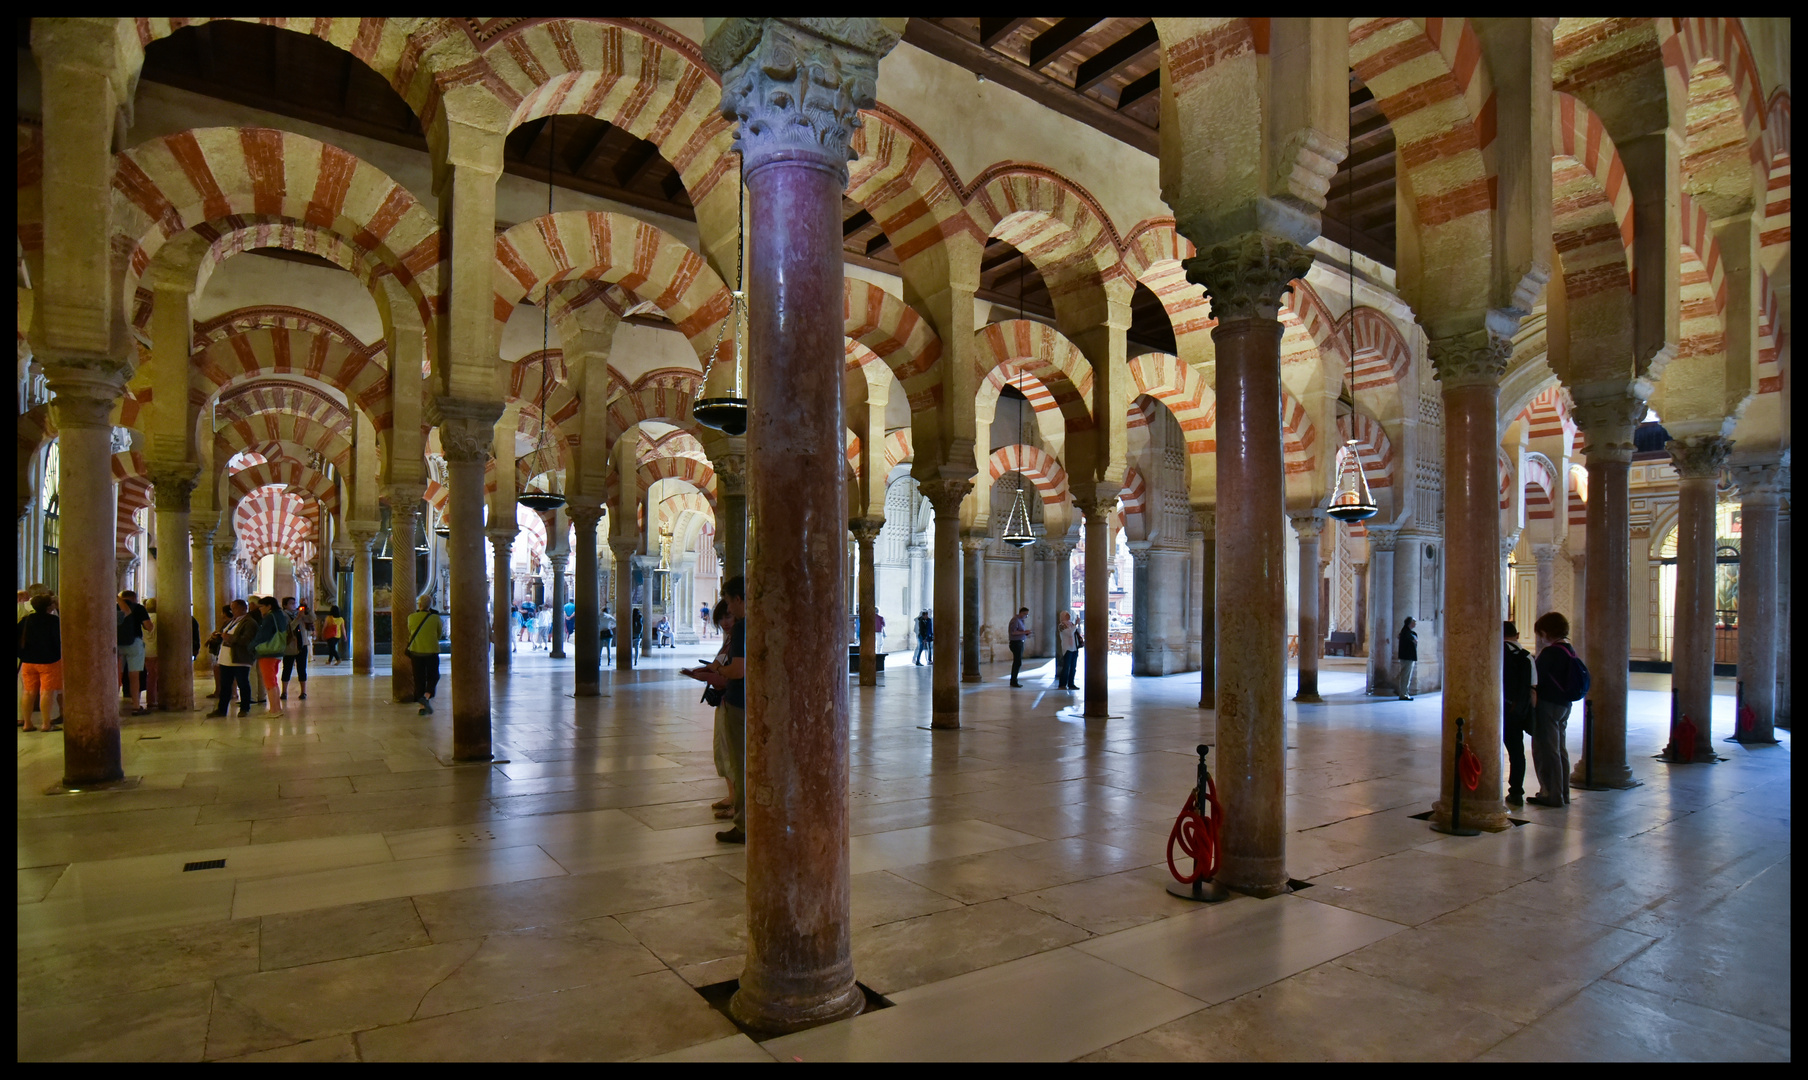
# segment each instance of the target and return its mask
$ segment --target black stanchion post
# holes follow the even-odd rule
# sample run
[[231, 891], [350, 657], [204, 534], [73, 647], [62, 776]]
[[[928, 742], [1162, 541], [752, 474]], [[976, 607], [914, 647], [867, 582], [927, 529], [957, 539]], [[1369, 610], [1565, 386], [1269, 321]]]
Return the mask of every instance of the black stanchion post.
[[1592, 787], [1592, 755], [1593, 751], [1592, 728], [1592, 699], [1584, 699], [1584, 726], [1585, 738], [1584, 757], [1585, 787]]
[[1461, 823], [1461, 793], [1464, 786], [1462, 778], [1462, 759], [1464, 747], [1464, 718], [1458, 718], [1456, 722], [1456, 737], [1451, 807], [1451, 820], [1447, 827], [1437, 825], [1435, 821], [1432, 827], [1436, 831], [1459, 836], [1479, 836], [1480, 830], [1463, 827]]

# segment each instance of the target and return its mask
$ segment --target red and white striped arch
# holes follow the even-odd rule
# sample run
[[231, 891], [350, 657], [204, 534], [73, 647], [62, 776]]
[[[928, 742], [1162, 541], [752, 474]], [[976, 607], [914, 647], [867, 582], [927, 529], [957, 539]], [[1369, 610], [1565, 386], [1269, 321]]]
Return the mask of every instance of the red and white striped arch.
[[850, 179], [845, 195], [864, 208], [877, 221], [901, 260], [907, 265], [912, 258], [944, 242], [945, 229], [964, 230], [973, 228], [963, 211], [967, 190], [939, 147], [914, 124], [881, 103], [860, 113], [862, 125], [854, 132], [851, 145], [856, 157], [849, 163]]
[[261, 488], [248, 493], [238, 501], [234, 514], [234, 533], [253, 561], [260, 559], [266, 554], [281, 552], [300, 562], [304, 557], [304, 541], [311, 541], [317, 534], [314, 519], [316, 511], [307, 500], [291, 491], [275, 486]]
[[[1730, 144], [1763, 176], [1766, 114], [1760, 78], [1745, 35], [1737, 19], [1722, 17], [1675, 18], [1677, 48], [1665, 58], [1677, 66], [1689, 89], [1689, 149], [1711, 154]], [[1710, 163], [1684, 160], [1685, 174]], [[1724, 133], [1711, 129], [1726, 127]]]
[[1494, 93], [1488, 68], [1471, 22], [1464, 18], [1388, 18], [1353, 18], [1350, 31], [1350, 65], [1371, 91], [1395, 132], [1401, 168], [1409, 173], [1420, 227], [1430, 230], [1494, 207]]
[[1552, 160], [1552, 217], [1553, 243], [1561, 259], [1566, 297], [1574, 300], [1609, 291], [1630, 292], [1631, 282], [1632, 199], [1623, 166], [1601, 120], [1576, 98], [1560, 93], [1554, 95], [1555, 151]]
[[1288, 476], [1310, 475], [1316, 467], [1317, 434], [1309, 416], [1299, 401], [1289, 392], [1283, 389], [1281, 406], [1283, 431], [1284, 469]]
[[1193, 357], [1211, 356], [1210, 331], [1216, 324], [1203, 288], [1186, 280], [1183, 262], [1197, 253], [1194, 245], [1178, 232], [1173, 217], [1148, 219], [1136, 226], [1125, 240], [1123, 259], [1124, 270], [1154, 294], [1166, 313], [1175, 336], [1177, 353]]
[[1071, 297], [1098, 290], [1123, 275], [1120, 241], [1109, 218], [1093, 196], [1071, 180], [1044, 166], [1007, 160], [990, 166], [974, 179], [965, 209], [976, 236], [1001, 239], [1018, 249], [1038, 270], [1058, 311]]
[[713, 469], [708, 463], [690, 457], [675, 456], [655, 459], [638, 465], [637, 478], [640, 495], [644, 499], [647, 491], [656, 483], [666, 479], [681, 480], [695, 488], [706, 497], [712, 512], [717, 504], [717, 488]]
[[431, 326], [437, 309], [440, 254], [437, 221], [407, 190], [378, 169], [342, 149], [292, 132], [247, 127], [192, 129], [145, 142], [116, 155], [113, 182], [114, 243], [128, 258], [124, 296], [135, 296], [138, 282], [163, 244], [188, 229], [240, 215], [287, 218], [329, 229], [375, 257], [415, 299], [424, 324]]
[[339, 511], [339, 497], [337, 487], [333, 481], [303, 463], [290, 460], [273, 460], [234, 473], [228, 480], [232, 499], [240, 501], [261, 488], [278, 486], [290, 489], [298, 498], [311, 499], [325, 509], [327, 513], [336, 517]]
[[1411, 353], [1395, 325], [1384, 313], [1372, 307], [1359, 306], [1339, 320], [1333, 336], [1338, 339], [1353, 338], [1355, 353], [1355, 391], [1359, 392], [1404, 383], [1411, 361]]
[[1577, 427], [1569, 411], [1569, 407], [1561, 386], [1554, 383], [1534, 397], [1516, 419], [1524, 419], [1528, 426], [1528, 439], [1560, 438], [1563, 455], [1567, 456], [1576, 446]]
[[537, 217], [517, 224], [496, 238], [495, 319], [505, 324], [520, 300], [567, 280], [592, 279], [618, 284], [640, 299], [658, 306], [686, 337], [702, 361], [716, 343], [715, 325], [728, 315], [732, 301], [728, 290], [702, 257], [674, 237], [652, 225], [618, 213], [570, 211]]
[[1011, 444], [994, 451], [988, 460], [988, 478], [994, 483], [1011, 472], [1020, 473], [1036, 487], [1045, 505], [1058, 505], [1066, 501], [1068, 494], [1068, 477], [1057, 459], [1040, 448], [1024, 444]]
[[1580, 100], [1566, 93], [1558, 92], [1553, 95], [1555, 110], [1555, 140], [1557, 153], [1572, 160], [1599, 185], [1599, 191], [1618, 227], [1623, 249], [1630, 253], [1633, 241], [1632, 197], [1624, 166], [1617, 149], [1600, 118]]
[[1092, 429], [1093, 422], [1088, 405], [1093, 380], [1092, 369], [1079, 349], [1053, 328], [1031, 320], [1017, 319], [988, 324], [976, 333], [976, 357], [981, 378], [986, 379], [998, 365], [1012, 363], [1012, 372], [1020, 370], [1037, 377], [1047, 388], [1066, 421], [1069, 432]]
[[1579, 465], [1570, 465], [1567, 481], [1567, 520], [1570, 527], [1587, 526], [1587, 476], [1585, 468]]
[[264, 414], [285, 412], [308, 419], [349, 439], [352, 433], [352, 419], [349, 410], [315, 386], [298, 380], [265, 378], [254, 382], [244, 382], [226, 387], [216, 400], [211, 421], [218, 426]]
[[256, 451], [268, 460], [284, 456], [305, 461], [312, 454], [318, 454], [345, 474], [350, 472], [351, 442], [347, 433], [319, 423], [310, 418], [284, 412], [267, 412], [249, 416], [239, 415], [218, 429], [214, 434], [215, 461], [226, 461], [242, 450]]
[[1525, 486], [1526, 516], [1528, 521], [1551, 520], [1555, 518], [1555, 496], [1558, 489], [1550, 468], [1542, 455], [1528, 454], [1524, 458], [1523, 481]]
[[941, 399], [941, 343], [930, 324], [915, 309], [872, 283], [849, 277], [844, 284], [844, 337], [865, 347], [886, 364], [903, 387], [912, 413], [937, 407]]
[[1512, 466], [1504, 448], [1497, 448], [1497, 463], [1499, 494], [1499, 509], [1503, 511], [1511, 509], [1511, 503], [1513, 476]]
[[137, 554], [129, 543], [130, 539], [140, 531], [139, 512], [151, 506], [151, 487], [149, 481], [142, 476], [132, 476], [120, 480], [116, 504], [116, 557], [129, 557]]
[[705, 447], [715, 442], [692, 417], [691, 408], [701, 377], [700, 373], [675, 369], [661, 369], [641, 376], [628, 391], [609, 402], [607, 416], [607, 441], [610, 446], [643, 421], [654, 421], [680, 428], [688, 432]]
[[1288, 330], [1284, 331], [1282, 351], [1284, 363], [1290, 352], [1297, 358], [1303, 355], [1319, 355], [1339, 363], [1344, 363], [1344, 340], [1336, 332], [1336, 322], [1313, 287], [1303, 279], [1294, 279], [1279, 312], [1280, 320]]
[[638, 433], [636, 448], [636, 464], [643, 464], [656, 458], [675, 457], [686, 457], [707, 463], [708, 459], [701, 443], [690, 432], [680, 429], [675, 429], [656, 435], [650, 433], [647, 427], [643, 426]]
[[1761, 262], [1767, 270], [1774, 270], [1786, 254], [1790, 239], [1791, 163], [1791, 99], [1788, 89], [1779, 88], [1773, 94], [1768, 107], [1764, 143], [1764, 153], [1768, 165], [1765, 204], [1760, 237]]
[[716, 194], [725, 177], [731, 206], [736, 161], [731, 151], [732, 125], [720, 115], [720, 80], [703, 61], [693, 43], [643, 20], [553, 19], [526, 21], [485, 44], [484, 57], [495, 77], [489, 84], [505, 106], [513, 106], [507, 128], [554, 113], [598, 118], [654, 144], [679, 175], [694, 205]]
[[1770, 282], [1769, 273], [1760, 272], [1760, 290], [1761, 304], [1758, 323], [1758, 393], [1780, 393], [1782, 383], [1779, 354], [1780, 306]]
[[1215, 399], [1212, 389], [1195, 369], [1174, 355], [1155, 352], [1142, 354], [1130, 360], [1128, 366], [1138, 392], [1162, 403], [1173, 414], [1183, 433], [1189, 455], [1215, 453]]
[[884, 458], [888, 472], [900, 464], [914, 461], [914, 451], [911, 431], [906, 427], [887, 432], [884, 443]]
[[1346, 443], [1354, 437], [1360, 466], [1371, 489], [1390, 489], [1394, 484], [1394, 455], [1391, 441], [1380, 424], [1365, 414], [1357, 413], [1353, 430], [1348, 416], [1339, 416], [1337, 422], [1339, 436]]
[[1706, 213], [1685, 193], [1681, 202], [1684, 247], [1682, 253], [1681, 273], [1682, 297], [1679, 357], [1710, 356], [1725, 352], [1724, 320], [1726, 285], [1719, 248]]
[[1127, 533], [1133, 533], [1138, 540], [1146, 536], [1149, 493], [1145, 477], [1132, 465], [1126, 472], [1124, 486], [1119, 495], [1119, 503], [1122, 525]]

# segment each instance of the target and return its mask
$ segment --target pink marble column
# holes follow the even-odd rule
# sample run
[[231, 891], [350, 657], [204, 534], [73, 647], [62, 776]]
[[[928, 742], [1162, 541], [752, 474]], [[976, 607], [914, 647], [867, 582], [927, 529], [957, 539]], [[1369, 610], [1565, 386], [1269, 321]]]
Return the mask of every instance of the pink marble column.
[[113, 480], [111, 411], [124, 393], [125, 368], [102, 358], [46, 362], [52, 417], [58, 430], [60, 457], [60, 581], [58, 591], [64, 683], [64, 786], [80, 788], [123, 778], [119, 711], [121, 703], [116, 655], [116, 488]]
[[193, 662], [193, 671], [198, 676], [211, 674], [213, 657], [205, 646], [206, 638], [219, 623], [219, 605], [215, 600], [211, 544], [215, 526], [191, 522], [189, 531], [191, 543], [192, 604], [194, 616], [200, 623], [203, 647]]
[[1298, 537], [1298, 638], [1299, 642], [1298, 687], [1295, 702], [1322, 704], [1323, 700], [1318, 691], [1319, 664], [1324, 635], [1321, 630], [1319, 606], [1321, 571], [1319, 556], [1320, 538], [1325, 520], [1316, 511], [1288, 515]]
[[350, 533], [353, 551], [352, 603], [345, 613], [349, 630], [352, 665], [354, 674], [366, 676], [374, 675], [374, 580], [373, 551], [377, 534], [371, 529], [352, 529]]
[[615, 589], [613, 614], [617, 624], [613, 641], [617, 671], [625, 673], [633, 669], [635, 652], [640, 649], [640, 641], [632, 633], [632, 619], [631, 608], [633, 561], [637, 545], [634, 540], [617, 537], [608, 542], [614, 558], [613, 578]]
[[[747, 539], [746, 456], [742, 453], [726, 453], [711, 459], [718, 485], [721, 516], [719, 536], [723, 549], [722, 582], [744, 575], [746, 570]], [[732, 437], [730, 444], [741, 443], [741, 439]]]
[[600, 624], [599, 555], [597, 547], [597, 528], [602, 515], [600, 500], [572, 496], [567, 505], [574, 526], [575, 544], [574, 602], [576, 609], [574, 634], [575, 672], [574, 685], [576, 697], [595, 697], [600, 695]]
[[451, 572], [449, 612], [451, 650], [450, 675], [453, 722], [453, 751], [456, 761], [484, 761], [491, 760], [490, 674], [488, 668], [489, 628], [486, 566], [483, 553], [484, 503], [484, 470], [501, 407], [482, 403], [441, 399], [434, 403], [441, 417], [440, 433], [449, 473], [447, 546]]
[[1212, 333], [1217, 353], [1215, 393], [1218, 401], [1217, 518], [1223, 528], [1217, 544], [1216, 628], [1218, 633], [1217, 751], [1214, 757], [1224, 815], [1217, 882], [1239, 891], [1265, 897], [1286, 891], [1284, 717], [1286, 644], [1284, 540], [1285, 516], [1278, 311], [1291, 282], [1305, 276], [1313, 256], [1306, 248], [1279, 237], [1253, 233], [1207, 248], [1185, 264], [1189, 280], [1205, 286], [1218, 322]]
[[883, 528], [884, 518], [859, 518], [849, 523], [858, 547], [859, 657], [859, 684], [863, 686], [876, 686], [877, 664], [876, 641], [877, 611], [874, 575], [874, 545]]
[[[561, 553], [549, 553], [547, 557], [552, 570], [553, 585], [552, 594], [554, 614], [549, 653], [551, 658], [566, 659], [565, 638], [564, 607], [566, 603], [565, 584], [567, 556]], [[552, 520], [558, 525], [564, 524], [556, 512]], [[506, 616], [499, 619], [504, 625], [506, 634]], [[501, 610], [507, 611], [506, 603]]]
[[1735, 738], [1746, 744], [1774, 744], [1777, 652], [1770, 646], [1780, 631], [1778, 615], [1778, 514], [1781, 501], [1781, 466], [1773, 461], [1741, 463], [1731, 471], [1740, 488], [1742, 533], [1739, 568], [1738, 672], [1744, 705], [1754, 714], [1749, 726], [1735, 728]]
[[844, 482], [842, 198], [857, 110], [875, 102], [878, 58], [895, 45], [900, 32], [872, 19], [732, 19], [716, 24], [705, 45], [706, 58], [723, 76], [722, 109], [736, 125], [749, 206], [748, 265], [750, 368], [747, 606], [747, 838], [748, 956], [730, 1011], [750, 1028], [792, 1030], [856, 1014], [865, 1004], [852, 965], [847, 803], [848, 723], [844, 607], [847, 511]]
[[1371, 527], [1367, 530], [1371, 557], [1372, 586], [1370, 590], [1368, 680], [1367, 693], [1372, 696], [1393, 696], [1397, 694], [1394, 677], [1395, 654], [1397, 647], [1394, 611], [1397, 527], [1391, 526], [1385, 528]]
[[384, 487], [391, 511], [391, 559], [392, 581], [391, 618], [391, 693], [393, 702], [411, 702], [417, 697], [412, 663], [407, 658], [408, 638], [408, 617], [414, 611], [421, 590], [417, 588], [415, 534], [420, 502], [425, 492], [422, 485], [396, 483]]
[[1118, 499], [1118, 491], [1088, 489], [1074, 492], [1074, 501], [1083, 514], [1085, 534], [1085, 565], [1084, 649], [1083, 716], [1090, 718], [1104, 719], [1109, 717], [1108, 667], [1110, 638], [1109, 609], [1110, 538], [1108, 517]]
[[[1439, 760], [1442, 793], [1433, 808], [1433, 823], [1448, 826], [1456, 777], [1454, 759], [1457, 720], [1464, 721], [1463, 736], [1482, 764], [1478, 789], [1462, 793], [1462, 826], [1494, 831], [1509, 828], [1503, 795], [1501, 620], [1502, 559], [1498, 504], [1497, 419], [1499, 383], [1511, 353], [1511, 343], [1481, 328], [1469, 332], [1431, 338], [1429, 352], [1443, 390], [1445, 502], [1445, 597], [1442, 732]], [[1396, 621], [1408, 613], [1395, 611]]]
[[[1578, 397], [1573, 413], [1584, 434], [1588, 488], [1584, 583], [1583, 657], [1590, 670], [1593, 708], [1591, 771], [1594, 784], [1618, 788], [1636, 785], [1627, 752], [1627, 730], [1631, 621], [1629, 577], [1630, 567], [1629, 467], [1633, 450], [1633, 431], [1644, 410], [1643, 398], [1618, 393], [1601, 397]], [[1572, 768], [1572, 781], [1584, 778], [1585, 762], [1578, 758]], [[1521, 635], [1531, 635], [1532, 627], [1524, 624]]]
[[1714, 651], [1717, 481], [1732, 448], [1728, 440], [1717, 437], [1672, 439], [1668, 448], [1679, 477], [1677, 571], [1673, 627], [1673, 685], [1677, 692], [1677, 715], [1688, 717], [1697, 729], [1693, 760], [1698, 763], [1718, 760], [1711, 736]]
[[206, 614], [195, 610], [192, 586], [189, 539], [190, 498], [198, 478], [198, 466], [190, 463], [159, 463], [151, 466], [158, 541], [156, 584], [159, 614], [154, 623], [158, 649], [159, 709], [186, 713], [194, 708], [194, 684], [193, 629], [188, 616]]
[[972, 489], [972, 482], [964, 479], [935, 477], [920, 483], [920, 492], [931, 502], [935, 516], [933, 566], [934, 577], [933, 600], [932, 697], [932, 728], [951, 729], [960, 727], [961, 584], [962, 566], [959, 530], [959, 512], [962, 501]]

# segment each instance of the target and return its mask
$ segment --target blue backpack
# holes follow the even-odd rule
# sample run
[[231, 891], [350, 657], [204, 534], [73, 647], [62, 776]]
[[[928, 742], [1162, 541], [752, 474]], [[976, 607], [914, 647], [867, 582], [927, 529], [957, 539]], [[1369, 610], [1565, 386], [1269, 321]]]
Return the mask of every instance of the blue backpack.
[[1568, 675], [1556, 684], [1567, 701], [1573, 702], [1581, 700], [1586, 697], [1591, 687], [1591, 678], [1588, 668], [1568, 643], [1558, 642], [1554, 646], [1562, 651], [1569, 659]]

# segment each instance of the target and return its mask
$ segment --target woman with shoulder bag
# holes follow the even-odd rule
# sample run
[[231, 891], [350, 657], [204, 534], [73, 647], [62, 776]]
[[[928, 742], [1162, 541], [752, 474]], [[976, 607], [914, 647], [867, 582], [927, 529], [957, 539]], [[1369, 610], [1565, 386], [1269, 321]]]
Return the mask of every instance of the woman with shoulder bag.
[[250, 672], [257, 659], [252, 647], [257, 625], [249, 614], [245, 600], [236, 600], [225, 609], [229, 616], [228, 621], [215, 636], [219, 641], [219, 702], [216, 708], [206, 715], [216, 718], [227, 717], [235, 687], [240, 703], [239, 717], [247, 716], [251, 713], [252, 698]]
[[285, 655], [289, 641], [289, 624], [275, 597], [265, 596], [256, 599], [262, 616], [253, 639], [252, 650], [256, 657], [265, 694], [266, 716], [276, 717], [284, 715], [279, 705], [278, 677], [281, 658]]

